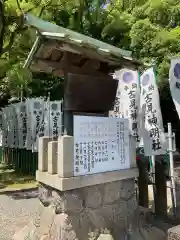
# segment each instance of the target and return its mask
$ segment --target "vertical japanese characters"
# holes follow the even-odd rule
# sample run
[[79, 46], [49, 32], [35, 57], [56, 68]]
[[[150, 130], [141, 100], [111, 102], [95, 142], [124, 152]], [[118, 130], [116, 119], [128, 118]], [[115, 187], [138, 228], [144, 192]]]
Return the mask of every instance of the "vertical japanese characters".
[[171, 65], [169, 73], [169, 79], [170, 89], [173, 101], [176, 108], [178, 115], [180, 119], [180, 58], [176, 58], [171, 60]]
[[[144, 148], [146, 156], [157, 155], [163, 153], [165, 149], [165, 140], [164, 133], [163, 124], [160, 106], [159, 99], [159, 95], [155, 79], [153, 68], [148, 69], [140, 76], [138, 72], [127, 69], [122, 69], [115, 72], [114, 78], [119, 80], [119, 82], [113, 111], [108, 112], [110, 117], [119, 118], [125, 118], [129, 119], [129, 127], [131, 135], [136, 138], [136, 144], [138, 148], [140, 141], [143, 142]], [[180, 81], [179, 83], [179, 89], [180, 87]], [[176, 85], [177, 88], [177, 82]]]
[[[50, 101], [47, 105], [47, 101], [41, 98], [27, 99], [26, 101], [17, 103], [16, 104], [12, 104], [3, 109], [1, 115], [1, 124], [0, 129], [2, 133], [2, 145], [7, 147], [25, 149], [34, 151], [38, 151], [38, 138], [42, 136], [48, 136], [54, 139], [61, 136], [62, 118], [62, 101]], [[47, 117], [50, 116], [50, 118]]]
[[110, 117], [121, 118], [128, 118], [129, 120], [129, 127], [131, 135], [135, 137], [136, 138], [136, 142], [139, 143], [140, 142], [139, 131], [139, 116], [140, 96], [139, 79], [139, 75], [137, 71], [133, 71], [128, 69], [123, 69], [116, 71], [114, 75], [114, 78], [119, 80], [119, 82], [113, 111], [110, 111], [109, 114]]
[[74, 172], [75, 176], [79, 175], [90, 174], [101, 172], [130, 168], [129, 149], [129, 123], [127, 119], [114, 118], [96, 117], [74, 116]]
[[165, 140], [163, 124], [161, 111], [160, 107], [159, 96], [158, 88], [157, 88], [155, 76], [153, 68], [151, 68], [147, 70], [141, 75], [141, 96], [140, 100], [141, 104], [141, 115], [143, 119], [142, 120], [143, 123], [141, 127], [142, 129], [142, 134], [144, 146], [145, 155], [148, 156], [157, 155], [161, 154], [165, 152]]
[[14, 108], [16, 113], [17, 119], [17, 126], [18, 132], [17, 136], [18, 142], [18, 146], [21, 150], [22, 149], [26, 148], [26, 144], [27, 128], [27, 120], [26, 122], [27, 117], [26, 108], [26, 104], [23, 102], [19, 102], [21, 103], [14, 104]]

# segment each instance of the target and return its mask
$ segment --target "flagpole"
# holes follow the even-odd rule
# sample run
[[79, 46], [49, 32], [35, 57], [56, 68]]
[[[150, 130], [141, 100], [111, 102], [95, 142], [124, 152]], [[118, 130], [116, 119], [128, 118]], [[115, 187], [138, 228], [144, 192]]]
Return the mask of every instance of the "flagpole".
[[173, 210], [174, 218], [176, 215], [176, 199], [175, 184], [174, 173], [174, 169], [173, 152], [173, 146], [172, 137], [173, 139], [172, 131], [172, 127], [171, 123], [168, 123], [168, 136], [169, 150], [168, 148], [169, 153], [170, 165], [170, 170], [171, 186], [171, 190]]
[[51, 118], [50, 107], [50, 92], [48, 92], [48, 130], [49, 140], [50, 138], [50, 127], [51, 129], [50, 122]]
[[[155, 156], [153, 155], [151, 156], [152, 166], [152, 171], [153, 179], [152, 177], [153, 181], [153, 191], [154, 203], [155, 204], [156, 192], [155, 179]], [[154, 210], [155, 212], [155, 206], [154, 204]]]

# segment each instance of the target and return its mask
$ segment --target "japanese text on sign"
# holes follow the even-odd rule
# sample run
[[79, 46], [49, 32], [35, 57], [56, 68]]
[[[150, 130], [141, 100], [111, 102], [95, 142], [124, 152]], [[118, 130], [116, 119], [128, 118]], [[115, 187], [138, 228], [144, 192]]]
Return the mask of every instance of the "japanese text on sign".
[[136, 142], [138, 143], [140, 142], [139, 131], [139, 109], [140, 99], [139, 76], [137, 71], [134, 71], [126, 69], [122, 69], [120, 70], [115, 72], [114, 77], [114, 78], [119, 80], [119, 83], [116, 95], [116, 97], [113, 111], [110, 111], [109, 115], [110, 117], [123, 118], [128, 118], [129, 120], [129, 128], [131, 132], [132, 136], [136, 137]]
[[83, 175], [117, 170], [129, 168], [130, 167], [129, 150], [129, 124], [127, 119], [99, 117], [79, 116], [74, 116], [74, 172], [75, 176], [79, 175]]
[[154, 91], [154, 86], [152, 85], [151, 84], [148, 88], [148, 92], [147, 94], [144, 90], [145, 97], [144, 97], [146, 105], [146, 113], [145, 113], [147, 117], [147, 121], [150, 128], [150, 137], [152, 140], [152, 150], [155, 151], [160, 150], [162, 148], [160, 140], [160, 134], [158, 124], [158, 122], [156, 110], [153, 106], [152, 101], [152, 91]]

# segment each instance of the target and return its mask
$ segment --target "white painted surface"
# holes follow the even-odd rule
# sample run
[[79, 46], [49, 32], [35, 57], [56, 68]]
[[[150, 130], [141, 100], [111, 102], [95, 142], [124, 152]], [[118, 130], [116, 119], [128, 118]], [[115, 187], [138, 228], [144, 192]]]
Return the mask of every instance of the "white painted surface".
[[98, 173], [117, 170], [126, 169], [130, 168], [129, 145], [129, 123], [127, 119], [100, 117], [78, 116], [74, 116], [74, 176]]

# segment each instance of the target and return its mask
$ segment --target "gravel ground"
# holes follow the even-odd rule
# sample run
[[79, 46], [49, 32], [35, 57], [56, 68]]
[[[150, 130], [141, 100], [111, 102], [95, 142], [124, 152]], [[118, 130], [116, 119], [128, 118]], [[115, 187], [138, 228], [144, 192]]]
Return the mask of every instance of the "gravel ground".
[[0, 195], [0, 240], [12, 240], [12, 237], [16, 231], [17, 231], [24, 227], [31, 219], [35, 217], [37, 210], [38, 212], [39, 202], [37, 196], [37, 191], [32, 191], [30, 192], [13, 193], [6, 195]]

